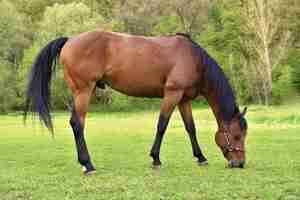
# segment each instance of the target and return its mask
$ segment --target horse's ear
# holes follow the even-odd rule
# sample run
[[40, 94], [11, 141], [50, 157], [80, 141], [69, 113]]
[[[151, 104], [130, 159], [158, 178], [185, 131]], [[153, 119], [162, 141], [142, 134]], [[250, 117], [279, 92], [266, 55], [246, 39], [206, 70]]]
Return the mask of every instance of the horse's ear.
[[245, 116], [247, 111], [247, 107], [246, 106], [241, 114], [243, 116]]

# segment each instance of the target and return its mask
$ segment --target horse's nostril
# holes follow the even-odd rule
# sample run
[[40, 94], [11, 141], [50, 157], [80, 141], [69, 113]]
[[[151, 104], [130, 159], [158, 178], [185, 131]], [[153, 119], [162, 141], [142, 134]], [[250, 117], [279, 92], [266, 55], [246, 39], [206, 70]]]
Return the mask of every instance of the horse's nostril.
[[234, 160], [230, 160], [228, 164], [228, 165], [230, 168], [234, 168], [239, 166], [239, 162]]
[[239, 164], [240, 169], [241, 168], [244, 168], [245, 162], [244, 160], [241, 160]]

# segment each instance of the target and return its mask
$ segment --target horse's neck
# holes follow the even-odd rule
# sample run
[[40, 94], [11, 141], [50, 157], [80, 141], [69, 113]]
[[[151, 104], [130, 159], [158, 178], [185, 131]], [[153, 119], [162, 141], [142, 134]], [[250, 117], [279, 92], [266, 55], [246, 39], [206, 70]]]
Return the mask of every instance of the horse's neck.
[[218, 128], [219, 130], [223, 128], [224, 126], [224, 121], [221, 116], [221, 113], [219, 104], [217, 102], [217, 98], [215, 94], [216, 93], [205, 93], [207, 94], [203, 94], [212, 110], [218, 125]]

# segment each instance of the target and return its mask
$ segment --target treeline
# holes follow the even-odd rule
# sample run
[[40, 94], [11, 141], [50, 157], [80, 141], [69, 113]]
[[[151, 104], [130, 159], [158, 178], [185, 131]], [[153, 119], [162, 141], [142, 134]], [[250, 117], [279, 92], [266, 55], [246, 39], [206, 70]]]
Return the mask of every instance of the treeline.
[[[93, 30], [98, 28], [115, 31], [141, 35], [155, 36], [160, 35], [172, 35], [178, 32], [189, 33], [193, 39], [203, 46], [220, 64], [230, 79], [240, 102], [267, 104], [281, 103], [286, 99], [296, 98], [300, 91], [300, 0], [157, 0], [4, 0], [0, 0], [0, 113], [15, 110], [21, 110], [24, 105], [25, 93], [28, 77], [32, 62], [40, 49], [48, 42], [60, 36], [66, 36], [71, 37], [81, 32]], [[52, 98], [54, 109], [66, 109], [71, 97], [63, 79], [62, 66], [57, 71], [53, 85]], [[124, 96], [110, 90], [104, 91], [99, 90], [93, 101], [104, 104], [111, 104], [120, 106], [135, 103], [137, 99]], [[142, 104], [149, 104], [150, 100], [141, 100]]]

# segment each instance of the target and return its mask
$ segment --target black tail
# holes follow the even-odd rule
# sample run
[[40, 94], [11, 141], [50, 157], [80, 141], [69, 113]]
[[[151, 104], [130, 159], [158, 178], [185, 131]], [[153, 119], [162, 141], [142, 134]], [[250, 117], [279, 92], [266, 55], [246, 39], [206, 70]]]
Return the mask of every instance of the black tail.
[[56, 64], [62, 48], [66, 42], [67, 42], [68, 38], [62, 37], [52, 41], [46, 46], [42, 49], [36, 58], [32, 66], [32, 70], [30, 75], [29, 82], [27, 90], [27, 95], [24, 113], [24, 121], [26, 121], [27, 112], [30, 111], [34, 113], [38, 113], [40, 120], [44, 122], [45, 126], [53, 133], [53, 127], [50, 112], [50, 85], [52, 72], [55, 71]]

